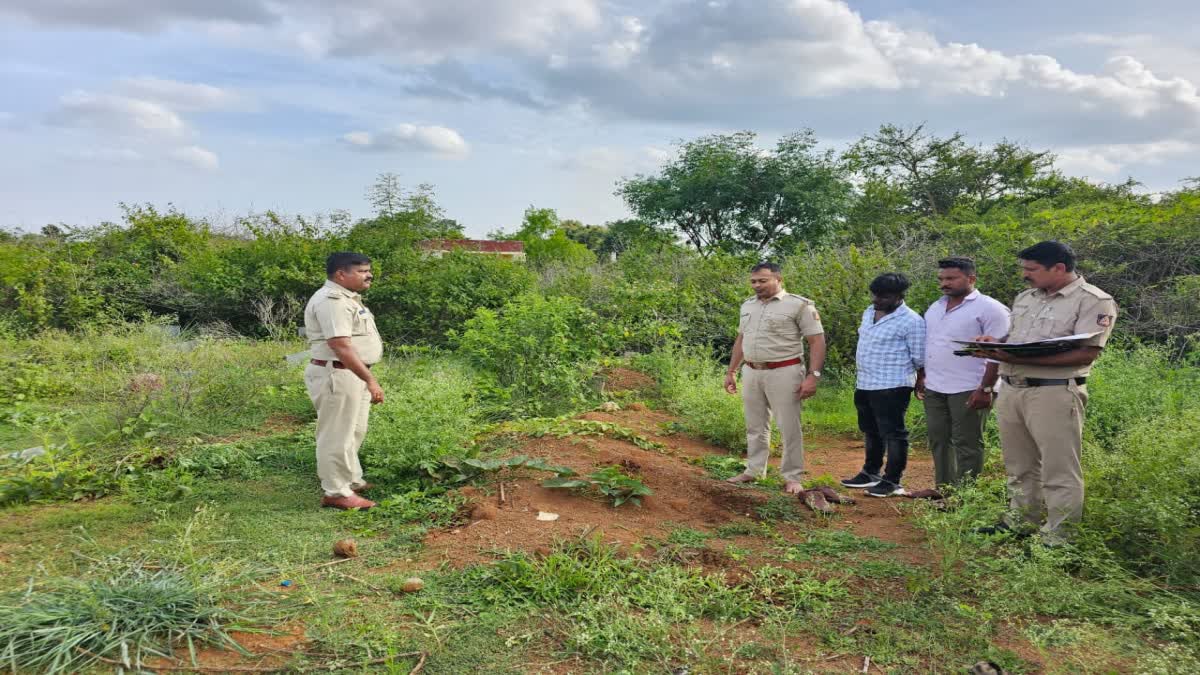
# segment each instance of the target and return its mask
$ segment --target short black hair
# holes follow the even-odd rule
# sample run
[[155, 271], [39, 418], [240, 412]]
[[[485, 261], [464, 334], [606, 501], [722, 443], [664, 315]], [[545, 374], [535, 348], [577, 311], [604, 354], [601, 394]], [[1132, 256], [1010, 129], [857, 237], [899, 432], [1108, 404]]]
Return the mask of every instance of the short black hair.
[[1068, 273], [1075, 270], [1076, 259], [1074, 251], [1067, 243], [1051, 240], [1040, 242], [1021, 251], [1016, 255], [1020, 259], [1038, 263], [1048, 269], [1059, 263], [1063, 263]]
[[336, 252], [329, 255], [326, 261], [326, 271], [328, 279], [333, 277], [336, 272], [340, 270], [345, 270], [351, 267], [371, 264], [371, 259], [367, 256], [363, 254], [354, 252]]
[[963, 272], [966, 275], [972, 275], [976, 274], [977, 266], [972, 258], [955, 256], [939, 260], [937, 263], [939, 269], [956, 268]]
[[911, 286], [910, 282], [906, 276], [900, 273], [883, 273], [878, 276], [870, 283], [869, 288], [870, 292], [877, 295], [895, 295], [903, 297], [906, 291]]
[[756, 263], [750, 270], [751, 274], [763, 270], [767, 270], [777, 275], [780, 275], [782, 269], [780, 265], [776, 263], [767, 261]]

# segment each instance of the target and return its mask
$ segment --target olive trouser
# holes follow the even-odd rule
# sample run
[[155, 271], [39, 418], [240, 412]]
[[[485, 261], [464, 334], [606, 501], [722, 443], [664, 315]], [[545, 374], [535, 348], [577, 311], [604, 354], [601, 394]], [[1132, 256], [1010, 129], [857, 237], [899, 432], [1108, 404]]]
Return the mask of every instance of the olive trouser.
[[924, 397], [928, 442], [934, 461], [936, 485], [951, 485], [959, 483], [965, 478], [977, 476], [982, 472], [985, 456], [983, 434], [990, 408], [972, 409], [966, 406], [972, 391], [948, 394], [927, 390]]
[[352, 496], [352, 488], [363, 485], [363, 473], [357, 454], [366, 434], [370, 409], [370, 396], [366, 383], [350, 370], [310, 364], [305, 369], [305, 382], [308, 393], [317, 411], [316, 440], [317, 471], [325, 496]]
[[756, 477], [764, 474], [767, 468], [770, 446], [770, 420], [773, 416], [783, 438], [783, 450], [780, 470], [785, 481], [800, 482], [804, 468], [803, 437], [800, 419], [802, 405], [796, 394], [806, 377], [806, 369], [801, 363], [769, 370], [756, 370], [744, 365], [742, 369], [742, 390], [744, 415], [747, 429], [747, 461], [745, 473]]
[[1072, 527], [1081, 520], [1084, 501], [1084, 484], [1081, 464], [1082, 435], [1087, 397], [1086, 385], [1071, 384], [1031, 387], [1005, 386], [996, 403], [997, 419], [1010, 496], [1010, 509], [1016, 517], [1029, 523], [1039, 524], [1044, 504], [1047, 519], [1041, 529], [1044, 539], [1060, 543], [1070, 539]]

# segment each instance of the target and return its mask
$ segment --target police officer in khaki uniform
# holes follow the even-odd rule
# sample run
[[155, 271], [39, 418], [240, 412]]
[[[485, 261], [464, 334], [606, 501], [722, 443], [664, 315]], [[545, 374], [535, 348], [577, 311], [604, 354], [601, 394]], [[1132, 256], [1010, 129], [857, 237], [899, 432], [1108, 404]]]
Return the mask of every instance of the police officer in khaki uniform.
[[[1000, 361], [1000, 374], [1004, 386], [995, 406], [1009, 488], [1011, 512], [1019, 519], [1035, 526], [1042, 522], [1043, 503], [1047, 514], [1041, 529], [1043, 543], [1056, 546], [1070, 540], [1072, 527], [1081, 520], [1084, 500], [1084, 485], [1081, 464], [1082, 434], [1087, 396], [1086, 377], [1112, 332], [1118, 307], [1110, 295], [1090, 284], [1075, 272], [1075, 256], [1069, 245], [1045, 240], [1018, 253], [1025, 281], [1032, 286], [1014, 299], [1011, 331], [1005, 342], [1023, 342], [1082, 334], [1095, 334], [1070, 351], [1044, 356], [1022, 357], [995, 350], [975, 355]], [[1020, 523], [1006, 521], [982, 531], [990, 533], [1010, 531]], [[981, 335], [979, 341], [995, 341]]]
[[370, 405], [384, 401], [384, 393], [369, 368], [382, 358], [382, 343], [372, 315], [363, 305], [359, 292], [370, 288], [373, 278], [369, 257], [358, 253], [338, 252], [330, 255], [326, 261], [327, 281], [309, 300], [304, 313], [306, 335], [310, 342], [312, 358], [305, 369], [305, 385], [318, 414], [316, 433], [317, 467], [323, 493], [322, 506], [341, 509], [370, 508], [376, 504], [355, 494], [367, 489], [358, 457], [358, 451], [366, 434]]
[[[773, 263], [760, 263], [751, 270], [750, 283], [756, 295], [741, 305], [739, 328], [725, 382], [726, 392], [733, 394], [737, 392], [736, 375], [741, 365], [744, 413], [747, 429], [747, 465], [743, 473], [728, 480], [732, 483], [750, 482], [764, 475], [769, 457], [770, 419], [772, 413], [783, 437], [782, 473], [787, 493], [798, 494], [802, 492], [801, 479], [804, 466], [803, 441], [800, 419], [801, 401], [815, 394], [827, 351], [822, 326], [814, 303], [809, 299], [783, 291], [780, 267]], [[809, 344], [811, 370], [806, 373], [803, 356], [805, 341]]]

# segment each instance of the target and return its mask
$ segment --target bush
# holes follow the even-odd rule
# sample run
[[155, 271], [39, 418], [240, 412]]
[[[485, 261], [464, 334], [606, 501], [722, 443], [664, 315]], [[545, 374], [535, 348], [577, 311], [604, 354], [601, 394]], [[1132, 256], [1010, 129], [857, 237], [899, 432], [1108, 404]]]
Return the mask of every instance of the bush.
[[458, 453], [471, 439], [480, 414], [473, 395], [473, 375], [468, 369], [450, 360], [436, 360], [425, 357], [412, 357], [386, 363], [377, 373], [385, 392], [385, 402], [372, 408], [369, 430], [361, 450], [362, 461], [374, 479], [393, 482], [412, 477], [423, 465], [430, 464], [445, 456]]
[[1107, 452], [1089, 452], [1086, 458], [1087, 499], [1084, 524], [1085, 534], [1104, 545], [1140, 575], [1164, 577], [1168, 584], [1196, 584], [1200, 577], [1200, 508], [1200, 405], [1193, 403], [1179, 413], [1149, 417], [1124, 430]]
[[391, 257], [382, 267], [378, 281], [367, 293], [366, 302], [376, 316], [379, 330], [387, 342], [441, 346], [447, 345], [447, 331], [458, 330], [481, 308], [496, 309], [533, 288], [537, 277], [520, 263], [500, 257], [456, 251], [439, 258], [418, 256], [415, 252]]
[[584, 405], [596, 396], [589, 382], [596, 369], [596, 362], [610, 342], [608, 331], [594, 312], [583, 307], [573, 298], [544, 298], [535, 294], [526, 294], [510, 302], [498, 311], [479, 309], [461, 333], [453, 333], [453, 339], [462, 355], [492, 379], [492, 400], [521, 414], [554, 416]]

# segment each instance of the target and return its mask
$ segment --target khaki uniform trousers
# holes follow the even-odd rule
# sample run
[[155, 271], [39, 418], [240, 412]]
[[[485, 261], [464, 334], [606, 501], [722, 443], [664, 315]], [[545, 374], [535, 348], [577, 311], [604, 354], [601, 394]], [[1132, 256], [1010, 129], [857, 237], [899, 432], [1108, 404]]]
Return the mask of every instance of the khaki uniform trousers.
[[305, 369], [305, 382], [308, 393], [317, 411], [316, 442], [317, 471], [325, 496], [352, 496], [352, 488], [363, 485], [363, 473], [358, 456], [358, 451], [366, 435], [371, 404], [367, 384], [350, 370], [310, 364]]
[[742, 366], [742, 388], [744, 414], [747, 430], [747, 475], [760, 476], [765, 474], [769, 458], [770, 420], [773, 416], [783, 438], [783, 455], [780, 469], [785, 481], [800, 481], [804, 466], [803, 437], [800, 418], [802, 405], [795, 395], [805, 378], [806, 372], [804, 365], [796, 364], [769, 370], [756, 370], [746, 366]]
[[1086, 385], [1069, 384], [1032, 387], [1005, 386], [996, 403], [996, 413], [1010, 496], [1010, 509], [1024, 521], [1035, 524], [1041, 522], [1043, 503], [1046, 511], [1045, 523], [1041, 529], [1045, 539], [1059, 544], [1070, 539], [1070, 528], [1081, 520], [1084, 501], [1084, 483], [1081, 463], [1082, 435], [1087, 397]]

